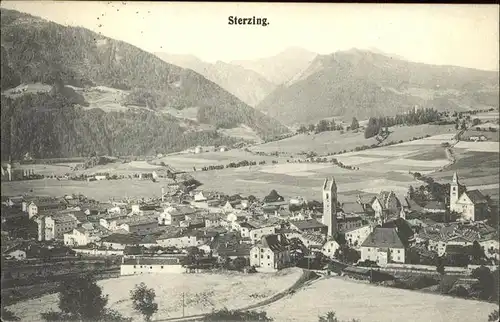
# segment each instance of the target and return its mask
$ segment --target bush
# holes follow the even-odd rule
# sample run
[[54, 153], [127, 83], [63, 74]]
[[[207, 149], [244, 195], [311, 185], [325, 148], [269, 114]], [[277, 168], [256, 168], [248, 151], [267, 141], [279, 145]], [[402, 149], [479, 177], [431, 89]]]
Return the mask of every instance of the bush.
[[234, 322], [239, 321], [273, 321], [273, 319], [267, 316], [267, 312], [247, 311], [243, 311], [229, 310], [225, 308], [218, 311], [215, 311], [205, 316], [204, 321], [230, 321]]
[[442, 294], [448, 294], [455, 284], [458, 279], [458, 277], [454, 276], [443, 276], [441, 279], [440, 283], [439, 281], [439, 292]]

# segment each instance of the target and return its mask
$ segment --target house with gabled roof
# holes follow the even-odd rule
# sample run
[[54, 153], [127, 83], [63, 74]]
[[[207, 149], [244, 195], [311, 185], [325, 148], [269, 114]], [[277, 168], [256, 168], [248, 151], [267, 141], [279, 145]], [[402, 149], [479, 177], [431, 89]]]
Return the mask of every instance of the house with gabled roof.
[[383, 223], [392, 219], [398, 218], [402, 207], [401, 204], [394, 191], [381, 191], [377, 196], [373, 198], [370, 204], [374, 212], [374, 215], [377, 220], [379, 224], [384, 224]]
[[274, 271], [288, 267], [291, 263], [290, 251], [288, 245], [289, 245], [288, 241], [284, 235], [271, 234], [273, 235], [262, 236], [261, 241], [251, 248], [250, 253], [250, 266], [254, 266], [260, 271]]
[[361, 245], [361, 261], [365, 261], [368, 260], [377, 262], [377, 265], [382, 266], [386, 266], [388, 262], [405, 263], [405, 247], [397, 232], [396, 228], [380, 228], [376, 227], [370, 234]]

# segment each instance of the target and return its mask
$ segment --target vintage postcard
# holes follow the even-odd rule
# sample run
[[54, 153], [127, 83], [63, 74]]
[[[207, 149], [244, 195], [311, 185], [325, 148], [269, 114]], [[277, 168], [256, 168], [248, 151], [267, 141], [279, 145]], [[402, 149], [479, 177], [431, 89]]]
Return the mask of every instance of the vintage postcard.
[[82, 1], [1, 1], [1, 321], [175, 321], [378, 322], [401, 321], [432, 322], [499, 322], [499, 5], [270, 3]]

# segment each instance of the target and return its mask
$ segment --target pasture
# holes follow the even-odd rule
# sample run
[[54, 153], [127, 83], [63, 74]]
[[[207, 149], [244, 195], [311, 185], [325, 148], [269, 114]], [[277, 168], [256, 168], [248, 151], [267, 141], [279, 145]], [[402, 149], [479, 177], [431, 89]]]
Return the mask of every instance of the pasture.
[[[100, 281], [97, 283], [102, 287], [103, 293], [109, 295], [108, 307], [117, 310], [125, 316], [133, 317], [134, 321], [143, 319], [132, 308], [129, 292], [137, 284], [143, 282], [149, 287], [154, 288], [158, 305], [158, 312], [153, 318], [158, 319], [163, 319], [182, 316], [184, 295], [184, 309], [185, 315], [193, 315], [205, 313], [226, 307], [230, 309], [242, 308], [262, 301], [291, 287], [300, 277], [302, 269], [291, 268], [275, 273], [244, 274], [233, 272], [221, 274], [212, 273], [196, 274], [148, 274], [133, 276], [127, 276]], [[58, 299], [56, 293], [36, 299], [21, 302], [8, 307], [23, 321], [41, 321], [40, 314], [51, 309], [57, 310]]]
[[[86, 173], [106, 172], [125, 175], [140, 172], [150, 172], [160, 168], [161, 161], [175, 169], [187, 171], [196, 179], [202, 183], [201, 189], [220, 191], [227, 194], [253, 195], [261, 199], [274, 189], [287, 198], [302, 196], [309, 199], [321, 199], [321, 186], [326, 176], [335, 176], [338, 188], [340, 202], [354, 202], [358, 194], [362, 196], [371, 196], [383, 190], [393, 190], [399, 194], [404, 194], [410, 185], [417, 186], [423, 183], [414, 180], [410, 172], [418, 172], [429, 175], [440, 182], [450, 182], [454, 171], [458, 171], [463, 183], [476, 187], [495, 198], [498, 198], [498, 163], [499, 159], [498, 146], [494, 147], [490, 142], [459, 142], [453, 149], [456, 161], [453, 165], [447, 158], [441, 143], [446, 142], [453, 143], [454, 133], [442, 133], [431, 137], [394, 145], [330, 156], [326, 159], [335, 158], [345, 165], [360, 168], [355, 170], [344, 169], [329, 162], [323, 163], [306, 162], [303, 158], [288, 156], [265, 156], [239, 149], [235, 149], [224, 152], [184, 153], [173, 154], [154, 160], [152, 164], [142, 161], [126, 163], [115, 163], [96, 167], [82, 171]], [[162, 187], [167, 185], [161, 181], [154, 183], [148, 180], [129, 179], [114, 181], [89, 182], [45, 180], [17, 182], [2, 182], [3, 194], [11, 195], [28, 192], [35, 194], [59, 196], [70, 193], [82, 193], [96, 199], [105, 201], [111, 198], [136, 197], [158, 197]], [[258, 162], [255, 166], [206, 171], [200, 171], [205, 166], [226, 165], [231, 162], [238, 162], [244, 160]], [[50, 172], [59, 165], [36, 165]], [[258, 165], [260, 161], [266, 161], [266, 165]], [[473, 181], [479, 177], [482, 181]], [[66, 166], [63, 171], [69, 172]]]
[[271, 317], [277, 322], [292, 321], [317, 321], [319, 315], [324, 315], [329, 311], [334, 311], [339, 319], [343, 321], [349, 321], [353, 319], [358, 319], [363, 322], [382, 322], [401, 321], [424, 322], [478, 322], [487, 321], [489, 313], [498, 308], [498, 305], [482, 302], [392, 288], [376, 286], [360, 282], [338, 278], [330, 278], [328, 279], [320, 280], [288, 297], [262, 308]]
[[[278, 141], [271, 142], [255, 146], [249, 149], [253, 151], [270, 152], [275, 152], [275, 151], [292, 154], [311, 151], [323, 156], [328, 153], [340, 152], [344, 150], [350, 150], [365, 145], [370, 146], [377, 143], [375, 138], [365, 139], [363, 130], [356, 131], [347, 131], [342, 134], [338, 131], [328, 132], [324, 132], [316, 134], [302, 134]], [[455, 134], [454, 126], [432, 125], [418, 125], [414, 126], [395, 126], [389, 128], [390, 134], [386, 140], [386, 142], [394, 141], [399, 142], [400, 140], [407, 141], [415, 137], [422, 137], [428, 135], [434, 136], [440, 134]]]

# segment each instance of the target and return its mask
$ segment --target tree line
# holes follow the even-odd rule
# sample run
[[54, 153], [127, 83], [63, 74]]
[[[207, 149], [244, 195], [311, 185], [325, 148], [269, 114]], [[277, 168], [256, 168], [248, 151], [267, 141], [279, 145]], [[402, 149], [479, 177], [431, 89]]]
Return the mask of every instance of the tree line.
[[431, 108], [426, 108], [408, 112], [407, 114], [399, 114], [395, 116], [391, 117], [371, 117], [368, 122], [368, 124], [365, 129], [365, 138], [370, 138], [379, 134], [383, 131], [389, 127], [396, 125], [414, 125], [425, 124], [438, 121], [442, 118], [442, 114]]

